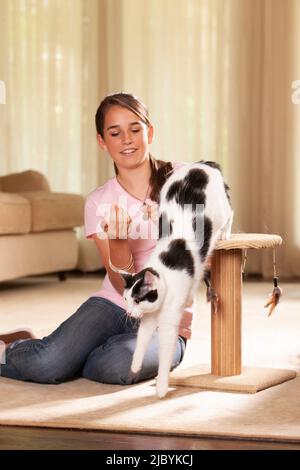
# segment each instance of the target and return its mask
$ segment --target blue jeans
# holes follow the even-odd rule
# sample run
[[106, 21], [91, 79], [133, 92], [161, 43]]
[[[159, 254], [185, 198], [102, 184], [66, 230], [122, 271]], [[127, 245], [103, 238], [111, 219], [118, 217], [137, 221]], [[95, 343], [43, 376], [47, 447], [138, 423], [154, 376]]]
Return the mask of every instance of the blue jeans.
[[[102, 383], [119, 384], [127, 385], [155, 377], [158, 371], [158, 333], [154, 334], [144, 359], [142, 369], [134, 378], [130, 372], [130, 367], [136, 343], [138, 325], [138, 321], [127, 316], [125, 310], [108, 300], [100, 297], [91, 297], [82, 304], [74, 314], [65, 321], [50, 335], [40, 339], [17, 341], [8, 347], [6, 353], [6, 363], [0, 366], [2, 376], [19, 380], [53, 384], [58, 384], [79, 376]], [[185, 342], [182, 338], [178, 337], [172, 365], [172, 369], [178, 366], [182, 360], [185, 350]]]

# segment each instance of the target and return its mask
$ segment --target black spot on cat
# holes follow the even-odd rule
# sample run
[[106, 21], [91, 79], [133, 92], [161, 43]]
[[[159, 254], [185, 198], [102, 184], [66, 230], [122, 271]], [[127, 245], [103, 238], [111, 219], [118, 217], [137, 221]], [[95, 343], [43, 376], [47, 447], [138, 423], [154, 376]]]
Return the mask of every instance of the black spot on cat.
[[172, 234], [173, 230], [173, 221], [168, 219], [166, 212], [162, 212], [160, 215], [159, 220], [159, 232], [158, 237], [159, 239], [163, 238], [168, 237]]
[[133, 276], [129, 274], [123, 274], [121, 275], [125, 282], [125, 284], [124, 288], [126, 289], [130, 289], [134, 283], [133, 280]]
[[192, 277], [194, 274], [194, 261], [191, 252], [187, 249], [185, 239], [177, 239], [170, 242], [167, 251], [163, 251], [159, 256], [163, 264], [167, 267], [174, 270], [186, 270], [188, 274]]
[[201, 204], [205, 205], [206, 196], [205, 195], [205, 189], [208, 183], [209, 179], [208, 175], [203, 170], [194, 168], [189, 171], [183, 179], [179, 181], [175, 181], [170, 187], [167, 192], [166, 197], [167, 202], [171, 201], [174, 198], [177, 204], [179, 204], [183, 209], [185, 205], [191, 205], [194, 212], [197, 204]]
[[[196, 163], [199, 163], [207, 165], [220, 171], [221, 175], [222, 174], [222, 170], [220, 165], [217, 163], [213, 161], [207, 161], [201, 160]], [[224, 187], [226, 195], [227, 198], [230, 205], [231, 205], [231, 200], [229, 192], [230, 191], [230, 187], [224, 182]]]
[[202, 262], [204, 262], [208, 252], [210, 244], [210, 242], [212, 234], [212, 224], [211, 220], [207, 217], [205, 215], [204, 220], [204, 229], [203, 240], [203, 244], [200, 250], [200, 254]]
[[157, 289], [155, 289], [148, 292], [148, 293], [139, 299], [140, 302], [145, 301], [145, 300], [152, 303], [156, 301], [158, 297], [158, 294]]
[[168, 202], [174, 198], [175, 196], [175, 199], [180, 190], [181, 186], [181, 181], [179, 180], [180, 181], [176, 181], [171, 184], [166, 195], [166, 199]]
[[230, 205], [231, 207], [231, 198], [229, 193], [230, 189], [230, 188], [224, 181], [224, 187], [226, 195], [227, 198]]
[[202, 242], [203, 238], [204, 228], [204, 211], [198, 211], [196, 215], [193, 217], [192, 222], [192, 226], [195, 236], [195, 241]]
[[142, 276], [140, 276], [140, 272], [133, 277], [136, 277], [135, 282], [132, 283], [134, 286], [132, 290], [132, 297], [134, 298], [138, 297], [139, 292], [142, 285], [143, 285], [144, 278], [143, 274]]
[[201, 190], [205, 189], [209, 179], [208, 175], [202, 170], [200, 169], [194, 168], [189, 171], [185, 177], [185, 180], [187, 180], [187, 184], [190, 184], [196, 187], [196, 188], [200, 188]]
[[220, 171], [221, 175], [222, 173], [221, 166], [217, 163], [213, 161], [209, 161], [201, 160], [196, 163], [199, 163], [204, 164], [216, 169]]

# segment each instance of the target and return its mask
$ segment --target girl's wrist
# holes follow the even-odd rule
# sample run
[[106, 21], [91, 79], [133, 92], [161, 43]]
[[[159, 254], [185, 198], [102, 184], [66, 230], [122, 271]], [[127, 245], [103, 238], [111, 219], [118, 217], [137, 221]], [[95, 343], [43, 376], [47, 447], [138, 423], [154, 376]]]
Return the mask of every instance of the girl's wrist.
[[114, 268], [118, 269], [129, 270], [133, 267], [133, 260], [131, 250], [128, 243], [128, 239], [113, 239], [109, 241], [109, 262], [110, 266], [113, 271], [115, 270]]
[[109, 246], [113, 248], [119, 247], [120, 250], [121, 248], [122, 247], [129, 246], [128, 239], [120, 239], [114, 238], [116, 239], [108, 239], [109, 241]]
[[134, 262], [132, 254], [130, 254], [129, 261], [123, 266], [124, 265], [120, 266], [121, 265], [115, 266], [112, 262], [110, 258], [109, 259], [109, 266], [113, 271], [118, 272], [121, 270], [121, 271], [125, 271], [127, 272], [131, 270], [134, 266]]

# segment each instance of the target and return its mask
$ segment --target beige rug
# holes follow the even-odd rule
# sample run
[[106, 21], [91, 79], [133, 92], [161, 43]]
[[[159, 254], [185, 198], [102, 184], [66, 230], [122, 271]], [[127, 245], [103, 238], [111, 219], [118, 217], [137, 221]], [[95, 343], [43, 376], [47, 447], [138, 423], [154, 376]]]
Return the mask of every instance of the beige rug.
[[[293, 380], [254, 394], [241, 394], [210, 391], [187, 387], [171, 387], [168, 395], [163, 401], [155, 398], [154, 380], [127, 387], [99, 384], [81, 379], [57, 386], [26, 383], [0, 378], [0, 424], [11, 425], [36, 426], [175, 434], [195, 436], [213, 436], [300, 441], [300, 376]], [[299, 284], [284, 284], [284, 299], [269, 319], [263, 306], [271, 287], [269, 283], [246, 283], [244, 289], [243, 344], [243, 364], [249, 366], [290, 368], [300, 372], [300, 319], [299, 315], [300, 297]], [[93, 292], [98, 288], [101, 281], [91, 277], [71, 278], [65, 283], [58, 283], [54, 277], [43, 277], [22, 280], [0, 285], [0, 324], [3, 331], [18, 327], [30, 327], [38, 336], [46, 334], [67, 317]], [[209, 308], [205, 302], [203, 289], [198, 297], [198, 312], [193, 329], [193, 338], [190, 342], [181, 368], [185, 368], [195, 364], [204, 364], [210, 362], [210, 319]]]

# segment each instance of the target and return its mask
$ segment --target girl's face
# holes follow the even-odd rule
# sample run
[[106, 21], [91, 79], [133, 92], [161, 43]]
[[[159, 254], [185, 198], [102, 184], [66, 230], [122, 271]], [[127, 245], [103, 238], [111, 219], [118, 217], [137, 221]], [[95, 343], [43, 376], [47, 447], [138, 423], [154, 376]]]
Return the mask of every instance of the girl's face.
[[101, 147], [108, 152], [118, 168], [135, 168], [149, 158], [149, 145], [152, 141], [153, 133], [153, 127], [147, 125], [134, 113], [128, 109], [114, 104], [107, 112], [105, 116], [104, 127], [104, 139], [98, 133], [97, 138]]

